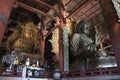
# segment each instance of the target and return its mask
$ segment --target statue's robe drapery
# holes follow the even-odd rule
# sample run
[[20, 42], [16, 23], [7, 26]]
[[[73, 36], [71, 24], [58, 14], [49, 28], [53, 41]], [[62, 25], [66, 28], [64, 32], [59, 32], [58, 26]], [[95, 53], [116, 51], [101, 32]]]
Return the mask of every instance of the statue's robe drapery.
[[91, 58], [97, 56], [96, 52], [97, 52], [96, 46], [91, 38], [90, 38], [86, 35], [85, 34], [81, 34], [75, 33], [72, 37], [70, 42], [70, 46], [71, 54], [69, 55], [76, 57], [76, 59], [83, 60], [81, 59]]

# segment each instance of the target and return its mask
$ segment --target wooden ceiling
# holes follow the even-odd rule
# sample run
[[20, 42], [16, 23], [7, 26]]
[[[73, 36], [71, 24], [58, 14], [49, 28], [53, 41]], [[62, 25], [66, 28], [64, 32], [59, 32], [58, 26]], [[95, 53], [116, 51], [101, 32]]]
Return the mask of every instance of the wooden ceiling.
[[[104, 21], [103, 15], [102, 14], [102, 10], [100, 5], [99, 0], [75, 0], [72, 4], [68, 5], [68, 10], [70, 13], [69, 17], [70, 16], [75, 16], [79, 18], [81, 19], [79, 20], [84, 20], [82, 19], [87, 20], [93, 25], [100, 25], [101, 22], [101, 25]], [[74, 7], [71, 7], [72, 6]]]
[[[40, 21], [40, 19], [37, 14], [38, 12], [41, 15], [43, 15], [49, 18], [50, 19], [46, 19], [48, 20], [55, 19], [54, 14], [55, 11], [57, 10], [56, 5], [58, 5], [58, 1], [60, 0], [16, 0], [14, 4], [14, 7], [11, 13], [9, 20], [8, 26], [13, 26], [17, 24], [15, 23], [21, 22], [32, 21], [36, 24], [38, 24]], [[65, 0], [65, 6], [67, 7], [67, 11], [68, 15], [67, 18], [74, 17], [72, 16], [79, 18], [80, 20], [85, 19], [83, 20], [87, 20], [93, 25], [99, 25], [103, 23], [104, 21], [103, 15], [102, 14], [102, 10], [100, 5], [99, 0]]]

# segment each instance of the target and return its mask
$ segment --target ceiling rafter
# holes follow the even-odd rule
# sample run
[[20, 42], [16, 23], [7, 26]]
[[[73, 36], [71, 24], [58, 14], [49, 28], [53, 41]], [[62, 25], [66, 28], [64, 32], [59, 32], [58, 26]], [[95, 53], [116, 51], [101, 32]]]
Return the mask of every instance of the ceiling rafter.
[[88, 10], [87, 9], [84, 13], [80, 13], [82, 14], [78, 16], [84, 15], [84, 14], [89, 12], [91, 10], [96, 6], [100, 3], [98, 3], [94, 5]]
[[74, 0], [70, 0], [69, 2], [64, 5], [67, 6], [71, 4]]
[[77, 13], [82, 9], [89, 4], [92, 0], [87, 0], [82, 4], [84, 5], [81, 5], [70, 14], [66, 17], [69, 18]]
[[56, 10], [54, 7], [40, 0], [34, 0], [37, 2], [45, 6], [54, 10]]
[[100, 8], [97, 9], [93, 12], [84, 18], [84, 19], [93, 14], [93, 13], [98, 11], [102, 9]]
[[56, 18], [55, 17], [44, 12], [35, 8], [34, 8], [23, 3], [18, 1], [15, 1], [15, 4], [19, 5], [18, 6], [23, 8], [31, 12], [35, 13], [39, 13], [44, 16], [46, 16], [54, 20], [56, 20]]

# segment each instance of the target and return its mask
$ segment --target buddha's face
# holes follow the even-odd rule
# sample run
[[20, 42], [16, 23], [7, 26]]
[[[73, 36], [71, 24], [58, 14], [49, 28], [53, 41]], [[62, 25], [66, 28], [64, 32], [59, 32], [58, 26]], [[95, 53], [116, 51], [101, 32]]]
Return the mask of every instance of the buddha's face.
[[90, 25], [88, 24], [84, 24], [83, 29], [83, 33], [86, 33], [84, 34], [89, 35], [90, 27]]

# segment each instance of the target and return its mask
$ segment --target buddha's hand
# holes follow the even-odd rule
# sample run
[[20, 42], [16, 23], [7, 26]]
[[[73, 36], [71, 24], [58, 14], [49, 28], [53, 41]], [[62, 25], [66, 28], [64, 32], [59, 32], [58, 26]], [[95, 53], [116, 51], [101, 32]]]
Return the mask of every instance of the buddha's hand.
[[96, 34], [95, 37], [95, 44], [98, 46], [100, 44], [101, 36], [98, 34]]

